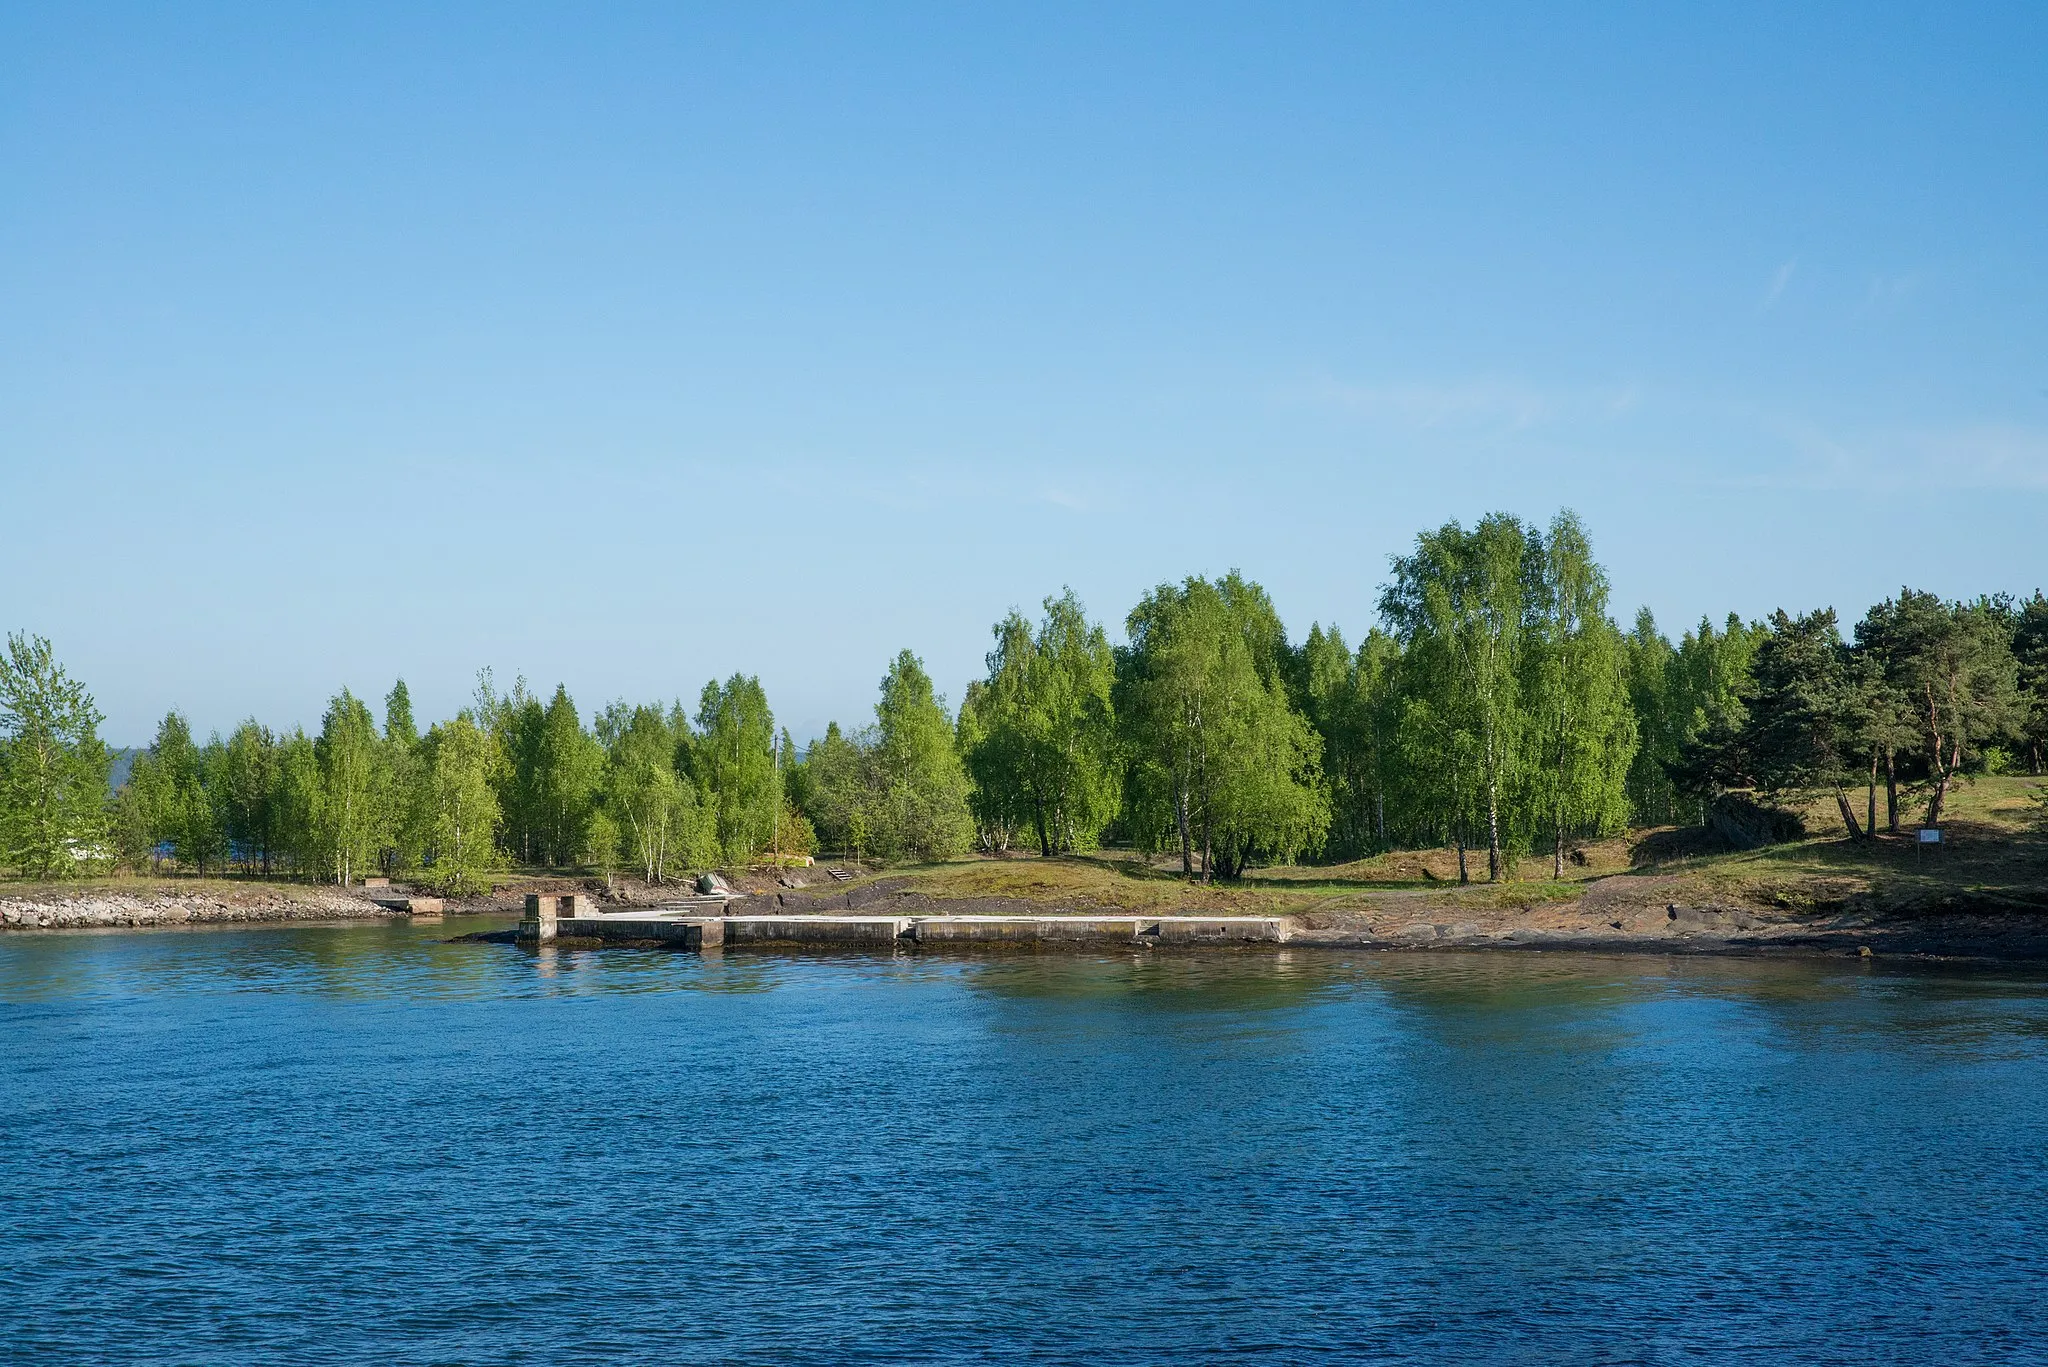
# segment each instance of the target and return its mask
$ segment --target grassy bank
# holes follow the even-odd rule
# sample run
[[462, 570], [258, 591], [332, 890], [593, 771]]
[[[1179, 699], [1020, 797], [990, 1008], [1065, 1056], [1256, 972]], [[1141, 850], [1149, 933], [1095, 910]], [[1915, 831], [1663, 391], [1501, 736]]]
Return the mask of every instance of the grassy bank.
[[1829, 910], [1853, 903], [1889, 913], [1962, 907], [2048, 908], [2048, 824], [2041, 801], [2048, 779], [1987, 777], [1967, 786], [1952, 797], [1942, 847], [1922, 847], [1902, 818], [1902, 835], [1848, 840], [1830, 798], [1815, 799], [1807, 814], [1813, 835], [1803, 840], [1748, 853], [1720, 849], [1698, 828], [1653, 828], [1579, 846], [1563, 880], [1552, 880], [1550, 859], [1524, 856], [1509, 882], [1486, 884], [1484, 851], [1468, 856], [1476, 881], [1460, 886], [1454, 849], [1399, 851], [1346, 864], [1252, 869], [1239, 883], [1204, 886], [1181, 875], [1178, 858], [1148, 858], [1119, 850], [1047, 859], [1026, 853], [1000, 858], [977, 857], [884, 872], [911, 889], [945, 900], [1009, 899], [1075, 909], [1322, 916], [1433, 908], [1472, 914], [1530, 912], [1577, 903], [1597, 884], [1603, 906], [1673, 902], [1741, 906], [1776, 912]]
[[[1893, 918], [1950, 911], [2048, 914], [2048, 779], [1988, 778], [1964, 786], [1952, 799], [1942, 847], [1922, 847], [1908, 825], [1901, 835], [1852, 842], [1843, 831], [1831, 798], [1816, 799], [1807, 809], [1811, 838], [1753, 852], [1719, 850], [1700, 828], [1654, 828], [1578, 846], [1562, 880], [1551, 880], [1549, 858], [1523, 857], [1509, 882], [1458, 884], [1456, 853], [1448, 849], [1399, 851], [1340, 865], [1258, 868], [1236, 883], [1204, 885], [1181, 874], [1178, 859], [1115, 851], [1047, 859], [1024, 853], [864, 872], [849, 884], [830, 883], [821, 870], [793, 871], [812, 895], [854, 892], [877, 882], [939, 900], [1090, 912], [1286, 915], [1312, 926], [1360, 926], [1407, 918], [1470, 920], [1487, 926], [1596, 924], [1613, 927], [1671, 904], [1744, 908], [1782, 921], [1828, 915], [1850, 908]], [[326, 885], [247, 877], [210, 878], [125, 874], [55, 883], [0, 880], [0, 900], [31, 901], [107, 897], [211, 899], [226, 905], [325, 901], [342, 890]], [[493, 892], [450, 909], [501, 910], [516, 906], [527, 891], [602, 887], [588, 871], [515, 870], [493, 876]], [[615, 890], [620, 900], [649, 901], [675, 895], [681, 884], [650, 889], [622, 876]], [[781, 891], [775, 877], [761, 870], [737, 879], [757, 896]], [[1476, 852], [1469, 864], [1483, 878], [1484, 853]]]

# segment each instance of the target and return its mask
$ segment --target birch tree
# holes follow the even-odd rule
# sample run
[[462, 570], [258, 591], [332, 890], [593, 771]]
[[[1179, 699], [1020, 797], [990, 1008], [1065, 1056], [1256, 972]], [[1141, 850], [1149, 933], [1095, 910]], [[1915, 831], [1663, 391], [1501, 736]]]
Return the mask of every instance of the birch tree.
[[1525, 560], [1531, 545], [1519, 520], [1501, 513], [1483, 518], [1469, 534], [1456, 521], [1418, 537], [1414, 554], [1393, 561], [1393, 580], [1381, 597], [1381, 613], [1405, 650], [1426, 664], [1421, 673], [1439, 693], [1430, 702], [1449, 734], [1468, 730], [1476, 742], [1476, 796], [1486, 824], [1490, 880], [1499, 881], [1505, 873], [1506, 808], [1525, 721], [1520, 682], [1525, 636]]
[[674, 734], [657, 706], [633, 707], [615, 733], [608, 752], [605, 785], [606, 801], [646, 882], [655, 886], [665, 881], [671, 866], [717, 859], [715, 836], [710, 839], [694, 786], [676, 770]]
[[1061, 597], [1044, 600], [1044, 616], [1035, 634], [1021, 615], [1014, 612], [994, 628], [996, 646], [986, 657], [988, 674], [962, 707], [963, 753], [976, 787], [976, 810], [985, 827], [1002, 828], [1028, 821], [1043, 855], [1092, 846], [1103, 824], [1113, 815], [1118, 798], [1115, 767], [1114, 658], [1101, 627], [1088, 622], [1079, 600], [1069, 590]]
[[[1193, 876], [1198, 843], [1202, 878], [1239, 876], [1254, 859], [1288, 860], [1320, 846], [1329, 826], [1329, 806], [1321, 781], [1321, 742], [1307, 718], [1290, 704], [1281, 667], [1288, 654], [1263, 591], [1232, 574], [1220, 585], [1199, 578], [1157, 588], [1126, 619], [1131, 644], [1121, 657], [1117, 707], [1132, 760], [1132, 815], [1135, 831], [1149, 845], [1165, 830], [1179, 843], [1184, 873]], [[1262, 650], [1271, 674], [1261, 674]]]
[[71, 678], [55, 659], [48, 639], [18, 634], [8, 636], [6, 654], [0, 658], [0, 860], [39, 877], [67, 876], [99, 858], [108, 832], [106, 787], [111, 758], [96, 730], [103, 718], [83, 684]]
[[485, 875], [494, 862], [495, 838], [502, 814], [491, 777], [492, 741], [465, 710], [452, 720], [432, 726], [419, 745], [420, 784], [417, 791], [422, 817], [423, 854], [430, 858], [431, 880], [439, 889], [452, 893], [476, 892], [486, 887]]
[[346, 688], [331, 700], [323, 719], [322, 731], [314, 745], [320, 779], [319, 799], [315, 814], [319, 842], [332, 878], [346, 888], [372, 865], [381, 843], [384, 813], [379, 810], [378, 736], [369, 709]]
[[723, 859], [735, 864], [747, 862], [771, 841], [777, 807], [773, 717], [758, 678], [735, 674], [723, 684], [708, 682], [702, 691], [696, 720], [698, 732], [690, 748], [693, 776], [712, 816]]
[[1567, 836], [1574, 831], [1604, 832], [1619, 829], [1627, 818], [1626, 780], [1639, 737], [1627, 685], [1627, 654], [1620, 632], [1607, 615], [1608, 584], [1577, 516], [1567, 510], [1554, 519], [1545, 538], [1530, 540], [1536, 567], [1525, 657], [1528, 662], [1528, 735], [1533, 749], [1528, 770], [1536, 806], [1549, 831], [1554, 879], [1563, 879]]

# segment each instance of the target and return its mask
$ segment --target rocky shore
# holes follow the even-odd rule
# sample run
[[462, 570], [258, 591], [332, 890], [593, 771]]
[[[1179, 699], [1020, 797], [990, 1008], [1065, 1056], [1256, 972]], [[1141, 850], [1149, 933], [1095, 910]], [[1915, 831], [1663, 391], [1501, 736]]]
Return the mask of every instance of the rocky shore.
[[[1349, 906], [1283, 916], [1288, 945], [1391, 950], [1502, 949], [1696, 954], [1809, 953], [1972, 959], [2048, 960], [2048, 909], [2005, 904], [2000, 898], [1951, 899], [1951, 906], [1889, 910], [1856, 902], [1823, 909], [1791, 909], [1663, 900], [1661, 894], [1681, 892], [1682, 881], [1640, 877], [1599, 880], [1573, 900], [1522, 906], [1486, 907], [1448, 893], [1382, 891]], [[1135, 910], [1091, 902], [1062, 905], [1013, 897], [936, 898], [905, 879], [883, 878], [838, 893], [827, 889], [770, 892], [748, 900], [761, 911], [794, 914], [853, 912], [907, 916], [965, 916], [1069, 914], [1111, 915]]]
[[[2011, 904], [1996, 897], [1947, 898], [1942, 905], [1887, 909], [1854, 897], [1828, 907], [1787, 908], [1696, 902], [1683, 880], [1621, 876], [1594, 881], [1572, 900], [1493, 906], [1447, 891], [1380, 890], [1309, 910], [1276, 908], [1289, 945], [1375, 950], [1560, 950], [1686, 954], [1808, 953], [2004, 960], [2048, 960], [2048, 908]], [[45, 930], [387, 920], [403, 915], [341, 889], [289, 884], [222, 884], [206, 887], [38, 888], [0, 897], [0, 930]], [[764, 915], [1006, 916], [1160, 914], [1161, 908], [1125, 908], [1090, 899], [934, 896], [913, 878], [883, 877], [846, 886], [786, 886], [764, 877], [744, 879], [750, 895], [734, 909]], [[536, 883], [449, 906], [450, 911], [515, 914], [526, 890], [583, 890], [627, 904], [657, 896], [611, 898], [571, 882]]]
[[94, 891], [54, 894], [42, 890], [31, 896], [0, 896], [0, 929], [11, 930], [153, 927], [239, 923], [304, 922], [389, 919], [398, 914], [336, 889], [269, 886], [225, 892], [149, 890], [136, 892]]

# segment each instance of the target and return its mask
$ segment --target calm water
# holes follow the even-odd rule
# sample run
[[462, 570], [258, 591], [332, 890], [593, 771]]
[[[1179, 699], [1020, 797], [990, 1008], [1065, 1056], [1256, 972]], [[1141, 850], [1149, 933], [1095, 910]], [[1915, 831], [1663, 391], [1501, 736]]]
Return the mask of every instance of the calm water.
[[1151, 1361], [1384, 1359], [1452, 1362], [2010, 1361], [2048, 1358], [2048, 981], [2033, 971], [1520, 955], [1352, 956], [1303, 951], [1136, 957], [715, 957], [440, 944], [438, 927], [354, 927], [0, 937], [0, 1357], [22, 1362]]

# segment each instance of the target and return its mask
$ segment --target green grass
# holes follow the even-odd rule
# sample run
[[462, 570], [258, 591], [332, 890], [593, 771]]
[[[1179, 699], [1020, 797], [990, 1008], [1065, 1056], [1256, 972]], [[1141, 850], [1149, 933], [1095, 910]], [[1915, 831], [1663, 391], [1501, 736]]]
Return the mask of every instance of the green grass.
[[[1878, 908], [1934, 907], [1954, 898], [2048, 908], [2048, 813], [2041, 803], [2048, 779], [1981, 778], [1952, 790], [1944, 823], [1947, 843], [1937, 850], [1918, 846], [1901, 810], [1903, 835], [1848, 841], [1830, 794], [1804, 803], [1811, 838], [1750, 853], [1715, 851], [1694, 830], [1646, 830], [1581, 846], [1563, 881], [1552, 881], [1550, 857], [1524, 854], [1510, 882], [1484, 883], [1485, 851], [1467, 852], [1475, 882], [1459, 886], [1453, 849], [1401, 851], [1345, 864], [1254, 869], [1239, 883], [1204, 886], [1181, 875], [1177, 857], [1149, 858], [1122, 851], [1044, 859], [1026, 854], [884, 870], [878, 876], [901, 878], [918, 890], [940, 898], [1007, 898], [1077, 909], [1301, 914], [1399, 904], [1501, 911], [1570, 903], [1597, 879], [1655, 878], [1659, 896], [1790, 910], [1826, 909], [1858, 897]], [[1914, 815], [1924, 808], [1924, 795], [1914, 794]]]

